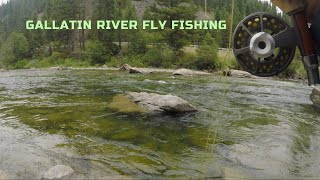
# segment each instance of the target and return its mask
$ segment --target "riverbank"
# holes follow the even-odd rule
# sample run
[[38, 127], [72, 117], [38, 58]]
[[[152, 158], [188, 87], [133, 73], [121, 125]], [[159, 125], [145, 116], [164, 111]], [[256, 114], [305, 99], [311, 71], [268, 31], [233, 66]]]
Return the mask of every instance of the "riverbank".
[[[53, 52], [52, 56], [39, 57], [37, 58], [20, 60], [15, 63], [6, 66], [0, 63], [0, 67], [4, 67], [8, 69], [33, 69], [58, 67], [75, 68], [98, 69], [107, 67], [114, 68], [123, 66], [124, 64], [128, 64], [134, 67], [147, 71], [155, 71], [154, 68], [163, 71], [162, 69], [174, 70], [183, 68], [188, 69], [192, 69], [198, 71], [211, 72], [215, 74], [219, 74], [227, 69], [241, 70], [231, 50], [225, 49], [218, 50], [218, 56], [214, 58], [212, 57], [207, 57], [207, 60], [199, 60], [198, 47], [185, 47], [179, 56], [168, 49], [158, 49], [154, 47], [146, 54], [130, 54], [128, 51], [129, 45], [124, 45], [120, 54], [103, 60], [98, 64], [97, 64], [91, 60], [86, 52], [79, 52], [74, 54], [58, 52]], [[306, 73], [298, 55], [289, 67], [282, 73], [275, 78], [285, 80], [289, 79], [298, 80], [306, 80]]]
[[[141, 67], [143, 68], [135, 67], [134, 68], [135, 70], [139, 70], [141, 73], [139, 74], [160, 73], [169, 73], [175, 75], [186, 75], [190, 76], [195, 75], [219, 76], [225, 76], [241, 78], [258, 79], [266, 79], [280, 81], [297, 82], [303, 84], [307, 84], [307, 79], [297, 78], [273, 77], [260, 77], [252, 75], [251, 74], [244, 71], [238, 70], [230, 70], [228, 69], [224, 71], [217, 71], [211, 72], [205, 71], [201, 71], [186, 69], [176, 69], [154, 68], [149, 68]], [[102, 71], [121, 71], [121, 67], [108, 67], [106, 65], [98, 67], [96, 66], [78, 67], [71, 67], [55, 66], [43, 68], [37, 68], [31, 67], [33, 68], [14, 69], [12, 69], [17, 71], [22, 70], [53, 70], [60, 71], [81, 70]], [[0, 71], [10, 71], [5, 69], [4, 69], [0, 69]], [[176, 73], [178, 72], [182, 72], [183, 73], [178, 74]]]
[[[159, 73], [170, 73], [174, 75], [200, 75], [225, 76], [229, 76], [241, 78], [262, 79], [278, 80], [283, 81], [298, 82], [303, 84], [307, 84], [307, 79], [301, 78], [287, 78], [282, 76], [268, 77], [260, 77], [252, 75], [250, 73], [243, 71], [234, 69], [230, 69], [222, 70], [211, 72], [205, 71], [201, 71], [189, 69], [179, 69], [161, 68], [157, 68], [135, 67], [131, 67], [129, 64], [129, 68], [132, 68], [141, 72], [140, 74]], [[89, 66], [81, 67], [73, 66], [75, 67], [69, 66], [56, 66], [41, 68], [33, 68], [35, 67], [28, 68], [24, 68], [22, 69], [29, 70], [33, 70], [37, 69], [42, 70], [56, 70], [60, 71], [71, 70], [87, 70], [108, 71], [121, 71], [126, 69], [122, 68], [127, 65], [124, 65], [120, 67], [109, 67], [105, 65], [102, 66]], [[2, 71], [7, 71], [3, 69], [2, 69]], [[130, 72], [128, 68], [127, 70], [129, 72]], [[14, 70], [18, 70], [20, 69], [16, 69]]]

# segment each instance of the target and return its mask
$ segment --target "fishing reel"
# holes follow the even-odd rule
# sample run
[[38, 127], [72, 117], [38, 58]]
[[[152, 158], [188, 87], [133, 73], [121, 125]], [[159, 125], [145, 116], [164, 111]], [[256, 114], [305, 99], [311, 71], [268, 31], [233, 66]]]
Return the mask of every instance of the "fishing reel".
[[[298, 47], [301, 53], [302, 61], [304, 64], [308, 77], [309, 85], [315, 85], [320, 84], [318, 59], [315, 48], [315, 43], [305, 15], [304, 8], [290, 10], [289, 14], [293, 21], [294, 27], [290, 27], [283, 19], [278, 16], [267, 13], [263, 13], [261, 12], [250, 15], [240, 22], [235, 30], [233, 40], [233, 51], [236, 58], [242, 68], [246, 71], [254, 75], [262, 77], [268, 77], [277, 75], [287, 69], [293, 60], [295, 55], [296, 47]], [[284, 1], [273, 0], [272, 1], [280, 4]], [[285, 1], [288, 5], [292, 1]], [[283, 9], [288, 10], [287, 5]]]
[[[284, 71], [291, 63], [294, 57], [296, 48], [296, 44], [291, 40], [296, 38], [294, 37], [289, 37], [295, 35], [293, 30], [284, 20], [277, 16], [267, 13], [256, 13], [247, 17], [242, 21], [239, 24], [235, 30], [233, 50], [235, 57], [243, 69], [256, 76], [265, 77], [274, 76]], [[283, 33], [288, 33], [283, 37], [279, 38]]]

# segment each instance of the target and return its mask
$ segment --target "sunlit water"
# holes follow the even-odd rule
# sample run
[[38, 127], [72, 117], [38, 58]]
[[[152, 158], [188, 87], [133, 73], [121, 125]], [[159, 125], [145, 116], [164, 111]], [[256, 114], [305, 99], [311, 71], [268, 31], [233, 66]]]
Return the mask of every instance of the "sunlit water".
[[[130, 75], [125, 72], [77, 70], [72, 71], [36, 70], [0, 71], [0, 171], [5, 172], [12, 178], [39, 178], [50, 168], [59, 164], [67, 165], [75, 169], [77, 178], [129, 177], [134, 178], [209, 178], [232, 177], [265, 178], [320, 177], [320, 111], [313, 107], [309, 99], [311, 88], [301, 83], [254, 79], [225, 78], [212, 76], [174, 77], [170, 74]], [[172, 94], [182, 97], [200, 109], [198, 113], [183, 115], [139, 113], [122, 113], [108, 107], [114, 96], [128, 91], [139, 92], [151, 92], [163, 94]]]

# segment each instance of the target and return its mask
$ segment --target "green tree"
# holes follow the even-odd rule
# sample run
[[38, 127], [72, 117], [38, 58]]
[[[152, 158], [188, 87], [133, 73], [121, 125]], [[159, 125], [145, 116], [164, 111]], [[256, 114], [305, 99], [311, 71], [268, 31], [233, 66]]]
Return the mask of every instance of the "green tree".
[[[111, 20], [115, 20], [116, 19], [117, 11], [116, 12], [117, 1], [115, 0], [96, 0], [94, 4], [94, 8], [93, 19], [94, 21], [99, 20], [107, 19]], [[112, 51], [114, 47], [113, 43], [115, 38], [116, 33], [115, 30], [101, 30], [93, 29], [91, 37], [91, 39], [99, 39], [99, 41], [103, 43], [104, 46], [112, 52]]]
[[[80, 1], [78, 0], [47, 0], [46, 3], [46, 8], [45, 17], [50, 20], [55, 20], [59, 25], [62, 21], [67, 20], [74, 20], [79, 19], [79, 11], [80, 7], [79, 6]], [[59, 47], [63, 46], [72, 52], [75, 48], [75, 42], [76, 44], [75, 37], [75, 30], [54, 30], [50, 32], [48, 32], [49, 39], [57, 43], [57, 47]]]
[[9, 37], [1, 48], [0, 59], [2, 65], [6, 66], [17, 62], [17, 61], [22, 59], [25, 58], [27, 53], [29, 49], [28, 41], [26, 37], [21, 33], [20, 33], [15, 32], [11, 33]]
[[[41, 30], [29, 30], [25, 29], [24, 32], [24, 34], [28, 41], [29, 45], [29, 57], [34, 57], [40, 55], [39, 53], [41, 52], [40, 49], [42, 48], [46, 41], [45, 40], [45, 31]], [[33, 14], [32, 12], [32, 17], [31, 19], [35, 21], [37, 20], [37, 15], [35, 11]]]
[[86, 52], [89, 60], [90, 60], [91, 64], [95, 65], [97, 64], [101, 65], [104, 64], [109, 61], [111, 57], [111, 53], [110, 50], [105, 48], [103, 44], [103, 43], [98, 40], [92, 40], [87, 43], [87, 48]]
[[162, 35], [165, 42], [176, 51], [178, 51], [183, 47], [191, 43], [192, 35], [190, 30], [172, 29], [172, 20], [191, 20], [196, 18], [197, 7], [190, 2], [192, 1], [186, 0], [156, 0], [157, 3], [150, 7], [147, 12], [146, 15], [148, 19], [159, 20], [168, 20], [167, 24], [165, 29], [160, 32]]
[[131, 44], [129, 48], [129, 52], [132, 54], [142, 54], [147, 52], [147, 42], [145, 37], [143, 33], [142, 32], [138, 32], [134, 34], [136, 35], [132, 37], [130, 41], [131, 41]]
[[169, 68], [172, 66], [174, 58], [174, 53], [171, 48], [170, 48], [166, 45], [159, 45], [152, 47], [145, 55], [145, 57], [144, 57], [148, 65], [154, 67], [158, 67], [156, 68], [163, 67]]
[[197, 51], [197, 59], [195, 62], [195, 67], [198, 69], [202, 70], [207, 69], [212, 70], [216, 68], [216, 65], [215, 60], [219, 59], [218, 58], [218, 45], [209, 33], [208, 32], [205, 36], [205, 37], [198, 50]]

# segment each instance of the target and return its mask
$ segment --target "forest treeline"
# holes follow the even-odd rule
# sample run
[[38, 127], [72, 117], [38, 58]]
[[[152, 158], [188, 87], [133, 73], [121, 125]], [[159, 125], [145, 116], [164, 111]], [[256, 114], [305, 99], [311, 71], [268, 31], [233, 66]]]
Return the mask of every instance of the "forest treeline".
[[[128, 63], [137, 66], [145, 66], [175, 68], [184, 67], [188, 68], [213, 70], [219, 68], [224, 64], [229, 67], [236, 68], [236, 62], [232, 60], [226, 60], [219, 57], [218, 48], [228, 48], [230, 27], [235, 28], [238, 22], [251, 13], [262, 11], [276, 13], [276, 7], [257, 0], [236, 0], [233, 25], [231, 27], [231, 0], [207, 0], [207, 13], [204, 12], [205, 0], [199, 0], [82, 0], [11, 0], [0, 7], [0, 64], [2, 68], [17, 68], [46, 67], [59, 65], [64, 66], [86, 66], [99, 65], [118, 66], [124, 63]], [[93, 20], [140, 20], [144, 19], [153, 20], [172, 20], [211, 19], [227, 21], [227, 30], [184, 30], [167, 28], [163, 30], [99, 30], [95, 29], [87, 30], [27, 30], [25, 24], [27, 20], [43, 20], [60, 22], [64, 20]]]

